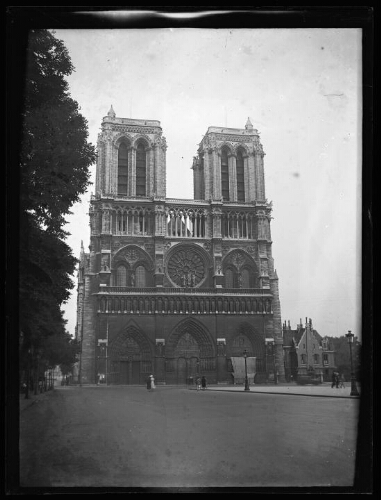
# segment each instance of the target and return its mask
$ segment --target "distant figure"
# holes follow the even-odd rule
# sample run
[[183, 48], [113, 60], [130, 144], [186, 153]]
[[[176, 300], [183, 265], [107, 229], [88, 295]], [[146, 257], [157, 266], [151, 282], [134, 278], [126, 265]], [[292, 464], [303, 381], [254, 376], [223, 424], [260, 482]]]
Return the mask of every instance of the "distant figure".
[[201, 388], [201, 378], [199, 377], [197, 377], [196, 382], [197, 391], [199, 391]]
[[150, 375], [151, 385], [151, 389], [155, 389], [155, 381], [153, 375]]
[[202, 376], [201, 381], [201, 385], [203, 390], [205, 390], [207, 385], [206, 377], [204, 376]]
[[340, 382], [339, 387], [341, 388], [345, 388], [345, 377], [343, 373], [340, 377]]
[[100, 382], [101, 376], [99, 372], [97, 375], [97, 385], [100, 385]]
[[335, 388], [333, 387], [339, 388], [339, 373], [335, 371], [332, 375], [332, 381], [331, 388]]
[[147, 390], [149, 390], [150, 392], [151, 388], [151, 374], [147, 379]]

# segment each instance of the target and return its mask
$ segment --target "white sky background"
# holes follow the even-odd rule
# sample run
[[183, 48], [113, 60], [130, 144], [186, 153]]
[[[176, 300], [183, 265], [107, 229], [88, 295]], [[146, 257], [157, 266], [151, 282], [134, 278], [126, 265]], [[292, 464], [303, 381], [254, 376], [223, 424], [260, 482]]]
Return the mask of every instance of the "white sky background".
[[[112, 104], [117, 117], [160, 120], [167, 143], [167, 198], [193, 198], [192, 161], [202, 137], [210, 126], [244, 128], [248, 117], [259, 131], [264, 150], [266, 198], [273, 201], [272, 239], [274, 263], [278, 274], [282, 316], [294, 329], [300, 318], [311, 318], [320, 335], [341, 336], [349, 330], [361, 338], [361, 163], [362, 147], [361, 29], [168, 29], [56, 30], [54, 35], [63, 41], [69, 52], [75, 71], [68, 79], [72, 98], [78, 102], [89, 127], [89, 141], [96, 144], [101, 122]], [[67, 241], [78, 258], [82, 239], [86, 252], [91, 241], [88, 214], [90, 194], [96, 190], [94, 184], [74, 207], [66, 228], [71, 234]], [[68, 331], [73, 335], [76, 321], [76, 287], [64, 308]], [[95, 184], [95, 164], [92, 168], [92, 180]]]

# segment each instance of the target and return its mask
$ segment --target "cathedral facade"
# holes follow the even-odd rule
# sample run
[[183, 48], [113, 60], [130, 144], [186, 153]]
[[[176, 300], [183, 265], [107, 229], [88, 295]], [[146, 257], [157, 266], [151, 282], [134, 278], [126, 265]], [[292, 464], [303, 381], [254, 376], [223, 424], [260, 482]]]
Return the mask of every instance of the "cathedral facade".
[[276, 371], [281, 380], [284, 376], [282, 329], [277, 273], [274, 268], [270, 227], [272, 206], [265, 198], [264, 153], [258, 132], [248, 120], [244, 129], [209, 127], [193, 160], [194, 199], [166, 199], [166, 143], [159, 121], [117, 118], [112, 107], [103, 121], [98, 139], [98, 156], [95, 191], [90, 200], [90, 239], [89, 252], [81, 251], [78, 276], [77, 315], [76, 336], [82, 347], [79, 366], [79, 381], [84, 384], [96, 382], [99, 373], [110, 384], [143, 384], [151, 373], [158, 384], [183, 384], [197, 375], [205, 375], [209, 383], [239, 383], [238, 371], [245, 357], [256, 362], [249, 365], [253, 382], [263, 382]]

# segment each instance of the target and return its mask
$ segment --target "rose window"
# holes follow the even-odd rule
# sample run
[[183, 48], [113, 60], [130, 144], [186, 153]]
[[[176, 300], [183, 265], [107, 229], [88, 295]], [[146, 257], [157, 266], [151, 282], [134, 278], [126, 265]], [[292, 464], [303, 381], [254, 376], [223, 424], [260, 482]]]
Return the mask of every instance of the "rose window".
[[170, 279], [177, 285], [181, 287], [195, 287], [205, 278], [205, 267], [204, 262], [200, 255], [192, 249], [188, 249], [186, 250], [180, 250], [170, 257], [167, 268]]

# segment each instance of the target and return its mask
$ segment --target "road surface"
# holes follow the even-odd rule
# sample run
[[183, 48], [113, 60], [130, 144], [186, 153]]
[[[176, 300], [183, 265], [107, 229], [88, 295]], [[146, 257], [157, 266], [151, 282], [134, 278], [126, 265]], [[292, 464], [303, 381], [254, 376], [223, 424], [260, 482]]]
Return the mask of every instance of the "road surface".
[[20, 412], [20, 484], [27, 487], [140, 487], [169, 488], [285, 486], [353, 486], [357, 423], [359, 399], [354, 398], [315, 397], [247, 392], [197, 391], [185, 388], [160, 386], [150, 393], [145, 387], [132, 386], [84, 387], [68, 386], [44, 393]]

